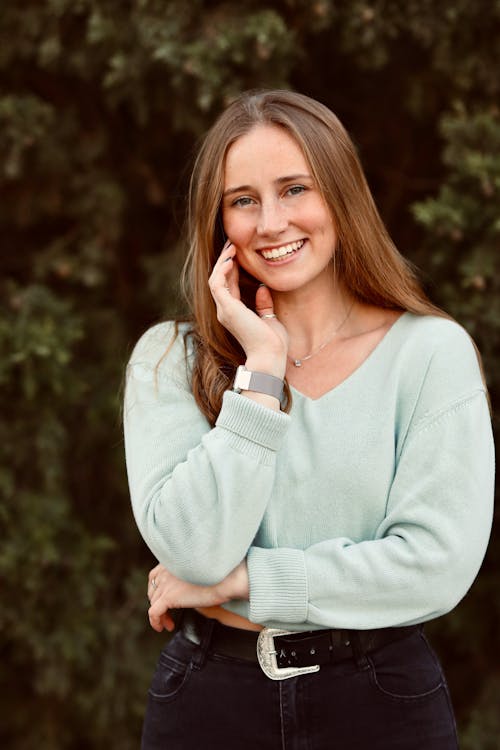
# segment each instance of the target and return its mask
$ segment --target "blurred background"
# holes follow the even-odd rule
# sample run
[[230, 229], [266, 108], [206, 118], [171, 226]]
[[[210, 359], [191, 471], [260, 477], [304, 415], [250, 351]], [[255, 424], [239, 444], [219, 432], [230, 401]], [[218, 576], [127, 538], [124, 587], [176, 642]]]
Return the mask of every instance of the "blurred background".
[[[338, 114], [356, 143], [378, 206], [400, 251], [419, 265], [428, 294], [467, 327], [482, 351], [493, 407], [500, 396], [500, 3], [496, 0], [312, 0], [213, 2], [201, 0], [2, 0], [0, 10], [0, 494], [0, 744], [10, 750], [137, 749], [147, 688], [164, 636], [152, 632], [146, 619], [146, 573], [155, 562], [141, 540], [132, 519], [126, 481], [120, 410], [125, 364], [137, 337], [152, 323], [183, 310], [177, 285], [184, 248], [182, 227], [187, 181], [197, 141], [219, 112], [241, 90], [259, 86], [292, 88], [321, 100]], [[449, 615], [427, 627], [446, 667], [457, 714], [463, 750], [500, 749], [500, 598], [500, 541], [494, 534], [481, 573], [465, 600]]]

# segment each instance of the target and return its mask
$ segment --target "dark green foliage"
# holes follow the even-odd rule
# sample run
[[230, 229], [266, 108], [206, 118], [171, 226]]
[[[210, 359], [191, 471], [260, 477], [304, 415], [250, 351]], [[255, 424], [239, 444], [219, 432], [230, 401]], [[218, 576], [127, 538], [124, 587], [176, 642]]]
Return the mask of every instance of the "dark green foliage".
[[[147, 628], [144, 580], [152, 559], [139, 538], [129, 509], [120, 422], [120, 404], [125, 362], [136, 337], [152, 321], [181, 308], [176, 288], [183, 250], [182, 221], [187, 178], [197, 139], [224, 105], [242, 89], [261, 86], [293, 87], [320, 99], [337, 112], [355, 138], [383, 216], [402, 251], [421, 266], [428, 293], [470, 329], [482, 351], [493, 403], [499, 398], [500, 280], [500, 135], [499, 94], [500, 4], [484, 0], [376, 0], [368, 2], [286, 0], [227, 2], [167, 0], [3, 0], [0, 16], [0, 457], [1, 703], [0, 743], [13, 750], [60, 750], [67, 748], [136, 748], [148, 680], [162, 639]], [[500, 608], [497, 594], [500, 548], [494, 537], [482, 573], [467, 598], [452, 614], [429, 626], [447, 668], [466, 750], [497, 748], [500, 729], [497, 709]]]

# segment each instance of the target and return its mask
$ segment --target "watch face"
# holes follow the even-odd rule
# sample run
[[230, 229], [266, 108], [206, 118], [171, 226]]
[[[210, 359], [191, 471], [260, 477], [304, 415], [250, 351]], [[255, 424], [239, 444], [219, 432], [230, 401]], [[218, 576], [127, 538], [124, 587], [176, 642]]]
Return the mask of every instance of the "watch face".
[[253, 374], [251, 371], [247, 371], [245, 367], [240, 365], [237, 370], [234, 382], [234, 390], [238, 389], [238, 391], [251, 389], [251, 382]]

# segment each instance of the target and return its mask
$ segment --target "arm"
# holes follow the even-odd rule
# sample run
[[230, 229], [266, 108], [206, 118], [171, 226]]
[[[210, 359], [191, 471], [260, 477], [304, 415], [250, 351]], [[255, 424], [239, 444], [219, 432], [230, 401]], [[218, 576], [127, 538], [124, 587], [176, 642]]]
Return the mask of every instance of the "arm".
[[492, 516], [494, 458], [489, 411], [484, 393], [479, 390], [447, 408], [420, 421], [409, 434], [399, 462], [388, 500], [386, 516], [372, 540], [355, 543], [346, 538], [323, 541], [304, 550], [251, 548], [248, 555], [250, 586], [250, 619], [256, 622], [308, 622], [319, 626], [362, 629], [412, 624], [430, 619], [451, 609], [466, 593], [479, 569], [489, 536]]
[[208, 584], [219, 582], [244, 559], [259, 526], [272, 490], [276, 453], [286, 432], [289, 417], [236, 394], [227, 393], [216, 426], [211, 430], [182, 379], [185, 368], [183, 345], [178, 339], [156, 374], [155, 368], [170, 339], [165, 325], [147, 333], [136, 348], [128, 369], [124, 413], [126, 455], [132, 503], [137, 524], [146, 542], [157, 559], [175, 575], [193, 583]]
[[[244, 559], [260, 524], [272, 491], [276, 455], [288, 426], [289, 417], [279, 411], [279, 402], [270, 396], [245, 392], [240, 395], [227, 392], [215, 427], [211, 429], [198, 408], [190, 391], [182, 342], [177, 341], [156, 373], [156, 368], [168, 343], [166, 335], [158, 339], [158, 330], [154, 329], [138, 343], [129, 365], [125, 401], [125, 440], [128, 476], [135, 518], [143, 537], [155, 556], [171, 573], [188, 582], [199, 584], [219, 583]], [[218, 320], [240, 343], [246, 355], [246, 366], [283, 378], [286, 364], [286, 330], [275, 318], [260, 319], [260, 314], [272, 312], [272, 297], [266, 288], [258, 289], [255, 314], [240, 301], [234, 245], [225, 245], [208, 282], [216, 305]]]

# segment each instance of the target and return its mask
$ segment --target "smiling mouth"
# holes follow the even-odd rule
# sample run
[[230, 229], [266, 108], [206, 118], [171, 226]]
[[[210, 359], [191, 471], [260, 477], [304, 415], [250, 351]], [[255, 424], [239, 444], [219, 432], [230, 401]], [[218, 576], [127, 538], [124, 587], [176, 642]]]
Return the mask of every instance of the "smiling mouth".
[[281, 259], [297, 251], [304, 245], [305, 241], [306, 240], [302, 239], [279, 247], [268, 250], [264, 249], [260, 251], [265, 260], [274, 260]]

